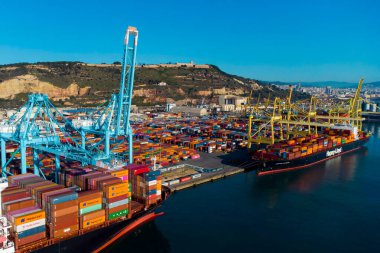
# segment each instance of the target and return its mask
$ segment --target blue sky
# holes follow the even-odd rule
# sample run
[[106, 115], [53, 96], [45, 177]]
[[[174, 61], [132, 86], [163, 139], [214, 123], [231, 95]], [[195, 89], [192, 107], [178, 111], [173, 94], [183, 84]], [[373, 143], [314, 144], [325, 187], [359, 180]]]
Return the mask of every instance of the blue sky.
[[95, 63], [119, 61], [122, 56], [122, 46], [125, 30], [128, 25], [136, 26], [139, 30], [138, 63], [156, 63], [192, 61], [199, 63], [208, 63], [217, 65], [227, 72], [262, 80], [301, 81], [321, 81], [330, 80], [356, 82], [362, 76], [368, 81], [380, 81], [380, 1], [374, 0], [348, 1], [306, 1], [285, 0], [217, 1], [196, 0], [188, 1], [85, 1], [57, 0], [11, 1], [0, 2], [0, 64], [43, 61], [74, 60]]

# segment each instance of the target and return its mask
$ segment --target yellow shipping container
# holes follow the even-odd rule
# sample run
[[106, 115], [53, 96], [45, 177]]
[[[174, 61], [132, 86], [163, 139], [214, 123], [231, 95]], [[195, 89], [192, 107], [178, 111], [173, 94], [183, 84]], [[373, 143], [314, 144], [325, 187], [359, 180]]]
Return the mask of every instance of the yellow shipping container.
[[107, 196], [108, 198], [112, 198], [117, 197], [128, 194], [130, 192], [127, 190], [121, 190], [117, 192], [109, 193]]
[[97, 198], [90, 200], [84, 201], [79, 203], [79, 208], [81, 209], [95, 205], [101, 204], [102, 202], [102, 198], [100, 197], [98, 198]]
[[85, 221], [83, 222], [82, 227], [85, 228], [92, 227], [90, 226], [98, 225], [105, 222], [105, 216], [100, 216], [102, 217], [95, 218], [91, 220]]
[[110, 174], [116, 177], [122, 177], [128, 175], [128, 170], [126, 169], [127, 170], [112, 171]]
[[15, 217], [13, 222], [15, 225], [19, 225], [31, 222], [42, 219], [46, 218], [46, 215], [44, 210], [40, 210], [33, 213], [28, 213], [30, 214], [23, 215], [16, 217]]
[[116, 197], [122, 195], [127, 194], [129, 190], [128, 183], [123, 182], [115, 185], [111, 185], [107, 187], [106, 192], [108, 198]]

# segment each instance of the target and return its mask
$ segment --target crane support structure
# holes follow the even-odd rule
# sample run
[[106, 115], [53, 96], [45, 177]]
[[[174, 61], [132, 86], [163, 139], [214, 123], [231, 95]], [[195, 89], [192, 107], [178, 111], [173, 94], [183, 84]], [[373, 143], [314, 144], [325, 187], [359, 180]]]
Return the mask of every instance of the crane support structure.
[[[128, 137], [129, 153], [129, 163], [133, 163], [133, 135], [132, 128], [130, 122], [130, 116], [132, 101], [133, 90], [135, 69], [138, 38], [138, 30], [134, 27], [128, 27], [126, 34], [124, 46], [124, 57], [123, 62], [121, 83], [119, 93], [118, 110], [115, 135], [118, 136], [122, 133]], [[125, 77], [127, 74], [127, 82], [125, 85]], [[121, 130], [120, 128], [122, 124], [123, 128]], [[131, 38], [131, 37], [133, 37], [133, 42]], [[123, 116], [123, 118], [119, 117]]]
[[83, 136], [89, 133], [97, 135], [102, 137], [101, 141], [96, 146], [104, 146], [104, 161], [109, 162], [114, 159], [111, 152], [113, 148], [118, 148], [116, 147], [125, 141], [117, 141], [118, 137], [122, 137], [128, 141], [128, 162], [133, 164], [133, 132], [130, 122], [130, 118], [134, 81], [134, 77], [136, 65], [136, 57], [138, 41], [138, 30], [134, 27], [129, 26], [127, 29], [124, 41], [124, 53], [123, 55], [119, 94], [113, 94], [110, 99], [103, 105], [98, 108], [93, 114], [91, 127], [80, 127], [83, 132]]
[[[13, 173], [8, 169], [11, 162], [15, 159], [20, 159], [20, 173], [26, 173], [28, 168], [33, 167], [33, 172], [38, 175], [44, 176], [41, 170], [42, 160], [47, 154], [55, 159], [55, 180], [57, 181], [61, 158], [78, 161], [84, 164], [97, 165], [102, 164], [112, 168], [112, 161], [117, 158], [111, 151], [127, 139], [129, 147], [129, 163], [133, 163], [133, 135], [130, 120], [134, 76], [136, 65], [136, 55], [138, 36], [138, 30], [134, 27], [128, 27], [124, 42], [124, 51], [119, 92], [117, 95], [113, 94], [109, 100], [95, 111], [91, 120], [84, 121], [68, 120], [49, 100], [46, 94], [30, 94], [26, 103], [7, 119], [0, 123], [0, 148], [1, 170], [2, 178]], [[11, 144], [15, 149], [7, 153], [7, 143]], [[27, 160], [27, 156], [32, 156], [32, 164]]]
[[[96, 152], [91, 152], [82, 146], [73, 136], [80, 136], [80, 131], [73, 126], [71, 122], [62, 115], [59, 111], [48, 99], [47, 95], [43, 94], [30, 94], [25, 105], [20, 108], [7, 120], [2, 122], [0, 126], [1, 156], [1, 162], [2, 176], [4, 177], [8, 174], [7, 167], [12, 160], [19, 154], [21, 161], [21, 173], [26, 173], [28, 167], [26, 159], [26, 154], [27, 148], [32, 150], [33, 154], [33, 165], [35, 174], [40, 174], [38, 154], [45, 152], [55, 155], [59, 164], [59, 156], [89, 164], [95, 164], [100, 154]], [[18, 147], [10, 156], [8, 160], [6, 154], [6, 142], [16, 143]], [[54, 172], [57, 176], [58, 171]]]
[[334, 104], [328, 108], [328, 115], [324, 114], [318, 114], [319, 110], [327, 107], [316, 98], [312, 96], [310, 100], [292, 102], [293, 87], [289, 85], [289, 95], [285, 98], [275, 98], [272, 107], [264, 106], [265, 110], [256, 111], [255, 119], [251, 114], [248, 119], [248, 125], [247, 129], [248, 135], [248, 147], [251, 148], [251, 143], [264, 144], [272, 144], [278, 141], [289, 139], [293, 136], [308, 135], [308, 134], [317, 133], [318, 128], [329, 127], [337, 128], [343, 126], [352, 127], [361, 131], [363, 119], [361, 113], [361, 102], [360, 94], [363, 82], [363, 79], [361, 79], [356, 90], [355, 95], [349, 102], [349, 104], [340, 102]]

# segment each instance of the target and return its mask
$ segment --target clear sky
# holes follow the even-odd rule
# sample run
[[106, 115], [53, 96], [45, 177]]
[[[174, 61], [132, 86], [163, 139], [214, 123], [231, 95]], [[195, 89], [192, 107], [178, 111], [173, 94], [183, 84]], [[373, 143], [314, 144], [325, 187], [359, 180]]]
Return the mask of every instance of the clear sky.
[[139, 30], [138, 63], [158, 63], [192, 61], [199, 63], [208, 63], [217, 65], [223, 70], [231, 73], [262, 80], [299, 81], [323, 81], [330, 80], [355, 82], [362, 76], [368, 81], [380, 81], [380, 0], [341, 1], [335, 0], [290, 0], [210, 1], [204, 0], [180, 1], [176, 0], [164, 1], [124, 0], [120, 1], [38, 0], [21, 1], [1, 0], [0, 5], [0, 64], [24, 62], [69, 60], [96, 63], [118, 61], [122, 56], [122, 46], [125, 30], [128, 25], [136, 26]]

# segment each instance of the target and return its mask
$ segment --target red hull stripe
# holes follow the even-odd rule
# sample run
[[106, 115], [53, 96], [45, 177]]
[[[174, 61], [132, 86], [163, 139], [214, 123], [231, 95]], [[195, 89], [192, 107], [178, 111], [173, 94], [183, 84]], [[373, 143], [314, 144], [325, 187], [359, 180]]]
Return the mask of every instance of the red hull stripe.
[[164, 213], [162, 212], [160, 213], [151, 213], [140, 218], [133, 222], [123, 229], [122, 230], [103, 245], [97, 249], [92, 252], [93, 253], [98, 253], [100, 252], [109, 246], [116, 241], [121, 237], [131, 231], [145, 223], [146, 223], [154, 219], [159, 216], [163, 215]]
[[330, 157], [320, 160], [319, 161], [304, 165], [295, 167], [287, 168], [276, 170], [265, 171], [259, 172], [258, 173], [259, 176], [264, 175], [271, 174], [275, 174], [284, 172], [289, 171], [296, 170], [308, 167], [325, 161], [331, 159], [338, 157], [344, 154], [349, 153], [356, 150], [360, 149], [363, 146], [361, 146], [351, 150], [343, 152], [335, 156]]

